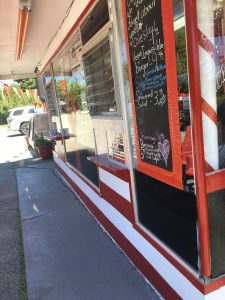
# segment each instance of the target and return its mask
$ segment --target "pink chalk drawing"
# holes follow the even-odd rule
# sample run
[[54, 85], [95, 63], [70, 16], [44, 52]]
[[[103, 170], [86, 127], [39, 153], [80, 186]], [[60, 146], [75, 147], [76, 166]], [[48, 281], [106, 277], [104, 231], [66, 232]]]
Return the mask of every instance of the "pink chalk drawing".
[[162, 144], [162, 142], [158, 142], [158, 147], [163, 158], [165, 162], [165, 163], [167, 167], [167, 163], [170, 150], [170, 144], [168, 140], [166, 138], [163, 142]]

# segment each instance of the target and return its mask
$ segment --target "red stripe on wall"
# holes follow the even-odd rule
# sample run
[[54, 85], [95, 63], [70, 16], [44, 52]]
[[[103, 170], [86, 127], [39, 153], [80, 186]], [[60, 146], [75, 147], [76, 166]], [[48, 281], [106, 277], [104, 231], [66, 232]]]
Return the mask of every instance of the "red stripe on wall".
[[217, 126], [217, 114], [215, 110], [207, 103], [207, 101], [202, 98], [201, 97], [202, 103], [202, 111], [213, 121], [216, 126]]
[[[105, 216], [93, 203], [86, 195], [59, 166], [55, 163], [57, 169], [68, 182], [74, 190], [94, 215], [118, 244], [126, 254], [136, 266], [143, 274], [155, 287], [161, 294], [166, 299], [172, 300], [181, 299], [171, 287], [167, 283], [163, 278], [149, 263], [131, 243], [121, 233]], [[178, 262], [164, 249], [137, 225], [134, 223], [134, 229], [138, 232], [154, 247], [180, 272], [202, 293], [206, 295], [224, 286], [225, 286], [225, 277], [220, 278], [206, 284], [205, 285], [196, 278], [184, 267]]]
[[198, 38], [199, 46], [201, 46], [212, 58], [213, 60], [215, 57], [215, 48], [211, 41], [209, 40], [207, 36], [198, 29]]
[[101, 195], [104, 199], [106, 201], [112, 205], [114, 207], [126, 218], [132, 223], [134, 223], [134, 214], [133, 210], [132, 203], [129, 202], [113, 190], [108, 186], [107, 185], [100, 181], [100, 185]]
[[104, 227], [107, 231], [131, 260], [135, 265], [159, 292], [165, 299], [172, 300], [181, 300], [180, 296], [174, 291], [171, 287], [163, 278], [149, 263], [140, 253], [110, 221], [105, 216], [93, 203], [86, 195], [68, 176], [60, 167], [56, 164], [57, 169], [63, 176], [68, 182], [85, 204], [88, 208]]

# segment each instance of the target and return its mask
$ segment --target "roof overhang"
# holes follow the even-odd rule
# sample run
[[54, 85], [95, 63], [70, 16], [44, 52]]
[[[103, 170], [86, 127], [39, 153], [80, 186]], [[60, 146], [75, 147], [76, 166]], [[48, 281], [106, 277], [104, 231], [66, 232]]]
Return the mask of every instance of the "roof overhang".
[[[83, 2], [85, 3], [89, 0], [62, 0], [32, 0], [32, 4], [30, 0], [6, 0], [0, 0], [0, 79], [17, 79], [37, 76], [34, 72], [36, 67], [43, 65], [43, 61], [46, 62], [53, 53], [52, 43], [56, 38], [60, 36], [60, 38], [55, 44], [57, 49], [59, 40], [63, 40], [70, 27], [67, 22], [63, 22], [68, 11], [70, 8], [71, 12], [67, 17], [74, 20], [75, 16], [71, 16], [72, 13], [78, 14]], [[21, 3], [26, 3], [27, 5], [22, 9], [29, 12], [29, 17], [24, 17], [22, 29], [22, 34], [20, 38], [22, 43], [24, 37], [24, 43], [17, 46], [18, 14], [21, 9]], [[22, 46], [22, 55], [16, 55], [17, 53], [17, 48], [20, 48], [19, 54], [21, 51], [21, 46]], [[23, 37], [24, 32], [24, 28], [26, 33]]]

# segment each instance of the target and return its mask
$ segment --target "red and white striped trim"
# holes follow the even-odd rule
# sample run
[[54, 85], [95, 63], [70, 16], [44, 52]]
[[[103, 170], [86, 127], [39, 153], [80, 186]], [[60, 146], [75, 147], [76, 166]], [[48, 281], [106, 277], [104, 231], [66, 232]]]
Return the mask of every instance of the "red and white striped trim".
[[125, 199], [130, 202], [131, 202], [130, 196], [130, 192], [129, 183], [124, 181], [121, 179], [113, 175], [106, 171], [101, 168], [99, 168], [99, 179], [113, 190]]
[[[160, 282], [158, 284], [158, 290], [161, 294], [160, 286], [164, 286], [164, 299], [180, 299], [188, 300], [192, 299], [197, 300], [225, 300], [225, 286], [219, 286], [215, 285], [215, 290], [211, 289], [209, 294], [205, 295], [172, 264], [154, 247], [134, 228], [132, 223], [126, 219], [123, 215], [104, 199], [102, 198], [92, 189], [78, 176], [70, 169], [58, 158], [54, 155], [54, 159], [56, 163], [69, 180], [69, 181], [73, 182], [76, 187], [81, 190], [84, 194], [91, 202], [118, 231], [118, 234], [121, 234], [137, 251], [135, 258], [139, 255], [142, 262], [143, 262], [142, 256], [145, 260], [146, 265], [150, 264], [153, 268], [151, 272], [155, 272], [155, 277], [157, 277]], [[165, 292], [165, 285], [164, 281], [166, 281], [171, 288], [171, 291], [168, 287]], [[171, 298], [171, 293], [174, 293], [175, 290], [178, 295]], [[98, 219], [100, 223], [104, 220]]]

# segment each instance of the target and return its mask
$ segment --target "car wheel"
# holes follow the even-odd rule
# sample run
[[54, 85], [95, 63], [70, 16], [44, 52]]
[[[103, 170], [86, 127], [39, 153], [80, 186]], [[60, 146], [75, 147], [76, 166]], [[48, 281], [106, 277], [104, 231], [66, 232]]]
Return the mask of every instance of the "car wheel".
[[25, 122], [21, 124], [20, 127], [20, 132], [25, 135], [28, 135], [29, 131], [29, 122]]

